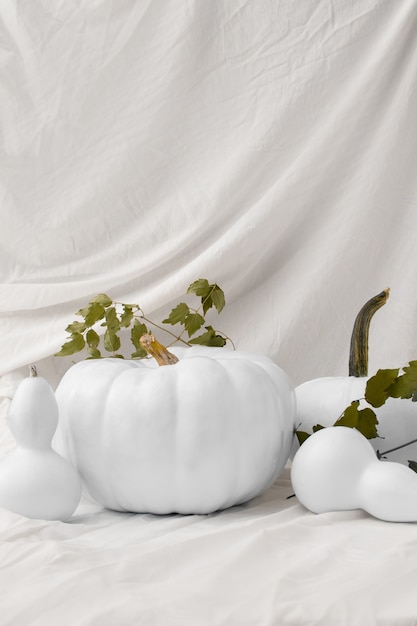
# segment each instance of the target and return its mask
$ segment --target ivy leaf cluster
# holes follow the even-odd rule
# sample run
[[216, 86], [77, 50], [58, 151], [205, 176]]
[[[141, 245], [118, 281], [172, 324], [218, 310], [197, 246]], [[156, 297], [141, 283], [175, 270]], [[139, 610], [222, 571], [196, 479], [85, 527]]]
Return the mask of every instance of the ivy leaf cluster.
[[368, 407], [359, 410], [360, 401], [357, 400], [352, 402], [334, 424], [334, 426], [343, 426], [355, 428], [361, 432], [366, 438], [370, 439], [378, 436], [377, 429], [378, 420], [374, 410]]
[[225, 298], [224, 293], [220, 287], [216, 284], [211, 284], [205, 279], [199, 279], [191, 284], [188, 288], [187, 293], [194, 294], [200, 298], [200, 306], [196, 309], [191, 309], [186, 303], [182, 302], [176, 306], [162, 323], [173, 325], [179, 324], [183, 326], [184, 332], [188, 335], [189, 343], [211, 346], [216, 346], [223, 347], [226, 343], [226, 338], [215, 331], [213, 327], [209, 325], [205, 326], [205, 331], [196, 337], [190, 338], [205, 325], [205, 320], [204, 316], [213, 306], [219, 314], [223, 309], [225, 305]]
[[376, 374], [369, 378], [366, 384], [364, 398], [358, 401], [353, 402], [345, 411], [343, 415], [336, 421], [334, 425], [340, 425], [343, 418], [346, 418], [346, 412], [350, 410], [353, 404], [359, 406], [360, 402], [365, 401], [370, 407], [358, 411], [362, 416], [358, 424], [354, 426], [360, 430], [368, 439], [378, 437], [377, 424], [377, 414], [374, 409], [377, 409], [384, 405], [389, 398], [405, 399], [417, 400], [417, 359], [403, 367], [394, 369], [379, 369]]
[[[225, 306], [225, 294], [217, 284], [210, 284], [208, 280], [200, 278], [188, 286], [187, 294], [193, 294], [200, 299], [200, 305], [194, 309], [183, 301], [174, 307], [166, 319], [162, 320], [162, 324], [183, 327], [178, 335], [147, 318], [139, 305], [113, 301], [107, 294], [98, 294], [84, 307], [74, 314], [82, 319], [70, 323], [65, 330], [70, 336], [55, 356], [69, 356], [86, 349], [88, 359], [96, 359], [110, 356], [114, 358], [125, 358], [120, 351], [121, 343], [121, 332], [125, 329], [130, 329], [130, 338], [133, 348], [130, 358], [139, 359], [146, 357], [148, 353], [141, 347], [140, 340], [143, 334], [151, 332], [147, 325], [162, 329], [174, 338], [171, 344], [179, 341], [187, 345], [197, 344], [222, 347], [229, 341], [233, 344], [230, 338], [206, 323], [205, 315], [213, 307], [219, 314]], [[99, 326], [104, 327], [104, 333], [97, 332]], [[204, 329], [198, 336], [194, 335], [204, 327]], [[102, 353], [103, 347], [106, 354]]]
[[[406, 366], [394, 369], [380, 369], [371, 377], [367, 380], [364, 397], [353, 401], [344, 411], [334, 423], [333, 426], [345, 426], [355, 428], [361, 432], [366, 438], [371, 439], [379, 437], [377, 428], [378, 422], [376, 409], [384, 405], [389, 397], [417, 402], [417, 360], [413, 360]], [[295, 430], [300, 445], [311, 435], [307, 432]], [[417, 462], [409, 461], [410, 468], [417, 471]], [[313, 432], [324, 427], [318, 424], [313, 427]], [[360, 409], [364, 402], [368, 405]], [[404, 446], [408, 445], [414, 442], [408, 442]]]

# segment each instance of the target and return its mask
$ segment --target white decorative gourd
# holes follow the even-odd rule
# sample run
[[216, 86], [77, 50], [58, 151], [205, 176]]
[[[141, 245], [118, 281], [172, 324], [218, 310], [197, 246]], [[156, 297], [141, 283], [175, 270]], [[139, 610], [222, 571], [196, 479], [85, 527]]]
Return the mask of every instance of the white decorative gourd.
[[401, 522], [417, 522], [417, 476], [415, 472], [401, 463], [378, 460], [372, 445], [358, 430], [341, 426], [320, 429], [304, 442], [296, 453], [291, 466], [291, 479], [294, 492], [301, 504], [314, 513], [363, 509], [375, 517], [386, 521]]
[[116, 510], [160, 514], [205, 514], [248, 501], [269, 487], [285, 466], [294, 436], [295, 395], [292, 384], [283, 370], [265, 356], [207, 346], [177, 347], [170, 352], [150, 335], [143, 335], [141, 343], [154, 358], [141, 360], [95, 359], [82, 361], [70, 368], [55, 391], [60, 413], [60, 422], [53, 446], [76, 466], [90, 496], [105, 507]]
[[[297, 421], [297, 430], [309, 433], [313, 432], [313, 427], [318, 424], [325, 427], [332, 426], [352, 402], [364, 398], [368, 378], [368, 348], [370, 324], [374, 314], [386, 303], [390, 292], [388, 288], [366, 302], [357, 315], [352, 332], [351, 339], [349, 365], [349, 376], [328, 376], [307, 381], [296, 387]], [[378, 426], [377, 424], [378, 437], [370, 440], [372, 447], [383, 455], [390, 452], [389, 460], [408, 465], [408, 461], [417, 459], [417, 403], [395, 398], [388, 398], [385, 404], [377, 409]], [[291, 456], [294, 455], [299, 446], [295, 437]]]
[[71, 516], [79, 503], [81, 492], [81, 483], [78, 475], [72, 465], [52, 449], [51, 442], [58, 424], [58, 407], [53, 390], [45, 379], [36, 375], [36, 369], [31, 366], [31, 376], [23, 380], [18, 387], [11, 403], [8, 415], [8, 424], [18, 446], [0, 464], [0, 506], [29, 518], [65, 521]]

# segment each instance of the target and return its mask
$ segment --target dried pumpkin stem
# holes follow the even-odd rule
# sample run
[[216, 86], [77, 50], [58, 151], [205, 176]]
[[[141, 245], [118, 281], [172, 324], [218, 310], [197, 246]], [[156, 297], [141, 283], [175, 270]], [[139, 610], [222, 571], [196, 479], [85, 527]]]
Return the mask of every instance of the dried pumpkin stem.
[[370, 323], [373, 316], [386, 302], [389, 296], [390, 288], [386, 289], [366, 302], [359, 312], [355, 320], [351, 338], [349, 362], [349, 376], [363, 377], [368, 375], [368, 355], [369, 333]]
[[168, 351], [166, 347], [159, 343], [151, 333], [143, 334], [140, 340], [140, 344], [157, 362], [159, 366], [168, 365], [176, 364], [179, 360], [174, 354]]
[[38, 376], [36, 366], [34, 365], [30, 365], [29, 368], [29, 376], [32, 377], [36, 377]]

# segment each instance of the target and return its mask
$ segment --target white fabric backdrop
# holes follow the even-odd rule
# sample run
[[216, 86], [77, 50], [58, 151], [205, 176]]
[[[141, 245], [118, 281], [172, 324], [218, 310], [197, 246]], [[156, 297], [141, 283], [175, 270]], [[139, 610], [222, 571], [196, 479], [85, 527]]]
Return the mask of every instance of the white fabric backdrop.
[[[227, 295], [226, 310], [212, 322], [232, 337], [239, 348], [264, 352], [280, 364], [297, 384], [316, 376], [347, 374], [350, 333], [357, 311], [368, 298], [391, 286], [390, 301], [374, 318], [370, 344], [370, 370], [398, 366], [417, 356], [416, 232], [417, 222], [417, 0], [297, 1], [289, 0], [78, 0], [9, 0], [0, 4], [0, 445], [1, 456], [15, 444], [3, 422], [16, 385], [30, 362], [54, 385], [73, 359], [52, 357], [66, 338], [64, 330], [78, 309], [100, 291], [122, 301], [137, 302], [157, 320], [179, 300], [190, 282], [202, 276], [219, 283]], [[4, 510], [0, 513], [1, 626], [51, 625], [119, 626], [181, 624], [352, 626], [416, 623], [415, 524], [385, 524], [359, 511], [313, 516], [292, 498], [288, 469], [269, 491], [249, 503], [208, 517], [129, 515], [100, 510], [84, 500], [69, 524], [29, 520]]]
[[417, 356], [416, 236], [417, 166], [417, 4], [415, 0], [339, 2], [245, 1], [178, 2], [173, 0], [133, 1], [32, 2], [14, 0], [0, 5], [0, 76], [1, 338], [0, 373], [42, 360], [41, 371], [55, 379], [71, 363], [49, 358], [66, 339], [64, 329], [76, 310], [99, 291], [123, 301], [139, 302], [148, 314], [179, 301], [189, 283], [200, 276], [219, 283], [226, 292], [227, 306], [217, 324], [243, 349], [257, 349], [279, 362], [296, 383], [321, 375], [346, 373], [350, 332], [356, 312], [367, 299], [390, 285], [390, 303], [375, 317], [371, 338], [371, 369], [400, 365]]

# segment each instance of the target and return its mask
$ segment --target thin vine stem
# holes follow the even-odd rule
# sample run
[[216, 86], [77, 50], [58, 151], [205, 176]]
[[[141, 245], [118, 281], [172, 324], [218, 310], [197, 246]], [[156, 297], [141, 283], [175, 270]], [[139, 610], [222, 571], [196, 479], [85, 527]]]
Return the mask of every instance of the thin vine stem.
[[[142, 350], [139, 344], [143, 329], [147, 332], [147, 325], [167, 334], [172, 345], [178, 342], [188, 347], [197, 344], [208, 345], [217, 343], [223, 346], [229, 340], [234, 350], [236, 348], [231, 338], [210, 326], [206, 326], [207, 332], [194, 337], [195, 333], [206, 323], [205, 313], [214, 306], [219, 314], [224, 305], [224, 293], [217, 284], [209, 285], [207, 279], [200, 279], [189, 286], [187, 293], [193, 293], [201, 298], [201, 302], [197, 308], [192, 307], [183, 303], [171, 311], [168, 319], [158, 323], [147, 317], [138, 303], [127, 303], [112, 299], [106, 294], [102, 293], [97, 295], [83, 308], [74, 314], [84, 318], [84, 323], [76, 321], [68, 325], [66, 329], [70, 336], [55, 356], [69, 356], [87, 348], [88, 358], [103, 358], [99, 347], [100, 337], [94, 329], [95, 325], [102, 320], [101, 326], [107, 327], [104, 334], [104, 349], [115, 357], [124, 358], [122, 354], [117, 353], [121, 345], [121, 339], [118, 333], [124, 329], [131, 328], [131, 340], [135, 348], [132, 358], [142, 358]], [[166, 323], [176, 326], [172, 331], [164, 325]], [[182, 325], [182, 329], [177, 328], [177, 322]], [[189, 334], [187, 340], [183, 337], [185, 333]], [[214, 299], [214, 294], [219, 297]]]
[[[143, 316], [143, 320], [144, 319], [158, 328], [168, 333], [176, 339], [174, 340], [180, 341], [188, 346], [193, 345], [188, 342], [182, 338], [187, 329], [184, 328], [179, 335], [177, 335], [163, 327], [159, 326], [150, 320], [146, 320], [146, 316]], [[201, 303], [197, 308], [189, 307], [194, 314], [198, 314], [204, 306], [205, 302], [209, 299], [216, 288], [216, 285], [213, 285], [209, 293], [202, 299]], [[233, 341], [229, 336], [222, 332], [216, 330], [215, 332], [221, 335], [225, 340], [230, 342], [234, 351], [236, 347]], [[173, 343], [168, 344], [168, 347], [172, 347], [176, 341], [171, 342]]]
[[156, 328], [167, 333], [173, 337], [174, 337], [175, 341], [168, 345], [168, 347], [171, 347], [175, 342], [176, 341], [180, 341], [186, 345], [188, 346], [189, 345], [187, 341], [183, 339], [182, 338], [181, 336], [177, 336], [176, 334], [165, 327], [162, 326], [154, 322], [148, 318], [144, 315], [140, 315], [141, 319], [142, 319], [149, 324], [153, 325]]
[[236, 347], [232, 339], [225, 334], [220, 331], [215, 331], [217, 332], [221, 335], [222, 335], [225, 340], [230, 342], [234, 351], [236, 351]]
[[[171, 347], [178, 341], [189, 347], [191, 344], [182, 338], [186, 330], [185, 327], [178, 336], [172, 331], [165, 327], [153, 321], [146, 316], [142, 308], [137, 304], [131, 304], [127, 305], [119, 301], [113, 300], [114, 305], [127, 306], [134, 309], [133, 317], [144, 320], [145, 322], [162, 331], [174, 338], [174, 340], [166, 346]], [[193, 313], [199, 313], [203, 307], [208, 298], [211, 296], [215, 289], [215, 284], [208, 294], [202, 301], [198, 308], [189, 307]], [[232, 346], [233, 350], [237, 349], [232, 339], [227, 335], [221, 331], [214, 331], [223, 337], [227, 341], [229, 341]]]
[[417, 442], [417, 438], [413, 440], [406, 443], [385, 451], [381, 453], [378, 449], [376, 453], [378, 458], [379, 459], [386, 457], [384, 456], [398, 450], [402, 449]]
[[[122, 306], [127, 306], [135, 310], [133, 314], [133, 317], [144, 320], [147, 323], [162, 331], [163, 331], [172, 336], [176, 341], [180, 341], [188, 346], [189, 344], [179, 336], [178, 336], [167, 328], [160, 325], [146, 317], [143, 310], [140, 305], [136, 304], [125, 305], [124, 303], [114, 300], [114, 304]], [[170, 346], [173, 344], [169, 344]]]

